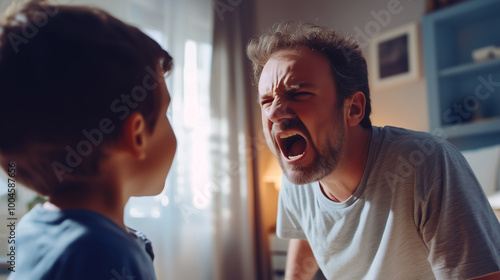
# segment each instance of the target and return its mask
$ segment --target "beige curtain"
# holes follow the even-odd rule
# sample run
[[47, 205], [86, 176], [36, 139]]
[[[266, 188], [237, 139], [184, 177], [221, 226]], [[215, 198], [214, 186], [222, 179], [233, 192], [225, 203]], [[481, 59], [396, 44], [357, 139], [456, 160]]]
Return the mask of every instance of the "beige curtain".
[[256, 102], [256, 97], [252, 95], [252, 89], [250, 67], [245, 51], [246, 44], [253, 31], [252, 20], [253, 1], [214, 1], [214, 28], [210, 99], [211, 119], [211, 138], [214, 144], [211, 149], [212, 167], [212, 178], [215, 178], [214, 207], [215, 229], [218, 233], [214, 235], [214, 245], [215, 259], [220, 260], [216, 263], [214, 279], [239, 279], [243, 280], [260, 279], [256, 261], [257, 247], [255, 240], [256, 225], [254, 217], [254, 155], [251, 148], [252, 144], [249, 137], [252, 124], [252, 109], [251, 102]]

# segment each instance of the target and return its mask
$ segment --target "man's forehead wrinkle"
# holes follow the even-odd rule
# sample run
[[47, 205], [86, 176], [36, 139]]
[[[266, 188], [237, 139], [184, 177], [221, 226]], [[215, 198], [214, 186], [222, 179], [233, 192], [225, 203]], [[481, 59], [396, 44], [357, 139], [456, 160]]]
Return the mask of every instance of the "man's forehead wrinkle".
[[297, 56], [289, 53], [281, 54], [276, 54], [268, 60], [267, 64], [264, 68], [264, 72], [267, 77], [262, 80], [265, 83], [261, 84], [261, 90], [263, 90], [260, 95], [269, 94], [275, 95], [273, 94], [280, 92], [284, 93], [288, 91], [297, 87], [296, 82], [296, 75], [295, 70], [297, 66], [298, 62]]
[[276, 77], [277, 78], [277, 82], [275, 82], [276, 88], [284, 92], [294, 87], [295, 85], [295, 74], [293, 70], [296, 63], [296, 61], [287, 61], [285, 65], [279, 69], [279, 70]]
[[290, 76], [290, 66], [286, 64], [285, 68], [282, 64], [277, 64], [273, 66], [272, 73], [272, 80], [266, 85], [265, 86], [265, 91], [268, 93], [274, 93], [278, 91], [283, 91], [286, 87], [287, 81], [289, 80]]
[[286, 68], [280, 67], [277, 72], [276, 70], [275, 80], [273, 84], [275, 85], [274, 90], [281, 90], [285, 86], [285, 82], [286, 82], [289, 69], [288, 65]]

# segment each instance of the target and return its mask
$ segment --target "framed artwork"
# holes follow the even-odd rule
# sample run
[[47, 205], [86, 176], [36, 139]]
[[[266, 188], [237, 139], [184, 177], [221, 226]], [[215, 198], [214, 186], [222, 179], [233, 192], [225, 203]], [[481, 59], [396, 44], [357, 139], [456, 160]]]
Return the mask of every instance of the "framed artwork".
[[372, 38], [370, 48], [371, 65], [370, 69], [371, 85], [374, 89], [399, 85], [417, 80], [420, 76], [418, 30], [418, 25], [415, 21], [411, 23], [395, 28]]

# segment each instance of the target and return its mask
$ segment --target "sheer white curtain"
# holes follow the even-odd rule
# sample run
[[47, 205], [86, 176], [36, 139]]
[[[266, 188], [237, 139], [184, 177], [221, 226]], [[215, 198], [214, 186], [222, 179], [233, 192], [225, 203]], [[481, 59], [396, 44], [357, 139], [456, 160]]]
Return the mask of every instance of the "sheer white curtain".
[[[155, 267], [159, 279], [255, 279], [255, 248], [252, 212], [252, 197], [249, 182], [247, 127], [245, 105], [244, 71], [240, 69], [244, 53], [240, 44], [237, 58], [233, 60], [235, 53], [232, 47], [217, 46], [218, 51], [213, 52], [213, 39], [224, 45], [234, 39], [230, 33], [214, 33], [214, 21], [218, 31], [224, 30], [224, 26], [235, 24], [230, 21], [221, 22], [211, 1], [202, 0], [138, 1], [130, 0], [129, 7], [125, 11], [130, 22], [140, 27], [163, 45], [174, 56], [174, 70], [167, 82], [172, 98], [172, 106], [168, 113], [178, 140], [177, 154], [163, 193], [153, 198], [133, 198], [126, 208], [126, 223], [143, 231], [152, 240], [156, 254]], [[222, 40], [220, 36], [230, 36]]]
[[131, 2], [129, 17], [131, 22], [140, 27], [161, 42], [174, 58], [174, 70], [166, 81], [172, 97], [171, 107], [168, 113], [178, 140], [177, 153], [163, 193], [153, 198], [132, 198], [126, 208], [126, 223], [143, 231], [152, 240], [155, 252], [155, 267], [158, 279], [214, 279], [215, 247], [213, 241], [215, 233], [211, 190], [207, 188], [210, 182], [210, 115], [209, 98], [210, 70], [212, 50], [212, 10], [211, 3], [207, 1], [183, 1], [158, 1], [149, 6], [141, 2]]

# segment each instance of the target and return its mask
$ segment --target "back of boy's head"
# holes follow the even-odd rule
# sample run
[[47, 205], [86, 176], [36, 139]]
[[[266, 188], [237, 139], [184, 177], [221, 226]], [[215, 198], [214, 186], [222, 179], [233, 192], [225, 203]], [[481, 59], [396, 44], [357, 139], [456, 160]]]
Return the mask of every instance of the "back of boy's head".
[[44, 195], [49, 195], [84, 185], [99, 173], [99, 161], [106, 156], [102, 147], [113, 144], [119, 136], [122, 124], [131, 112], [136, 111], [143, 115], [151, 132], [160, 113], [158, 76], [172, 68], [172, 57], [155, 42], [139, 30], [96, 8], [52, 5], [42, 1], [32, 1], [4, 18], [0, 28], [0, 98], [2, 105], [0, 112], [0, 163], [5, 170], [9, 162], [16, 161], [18, 181]]

